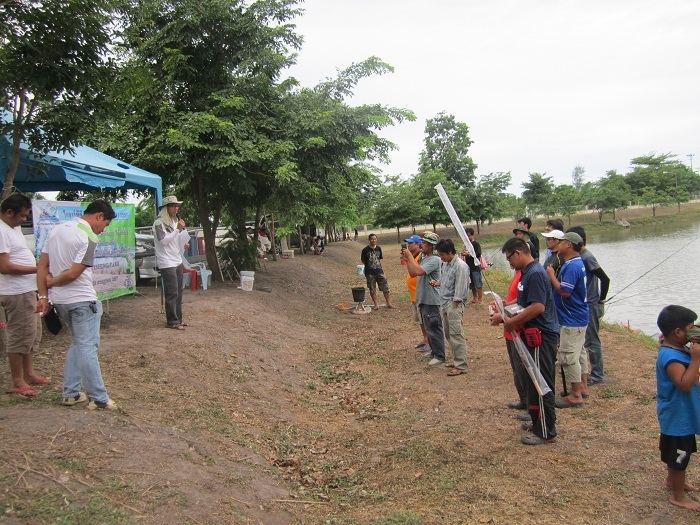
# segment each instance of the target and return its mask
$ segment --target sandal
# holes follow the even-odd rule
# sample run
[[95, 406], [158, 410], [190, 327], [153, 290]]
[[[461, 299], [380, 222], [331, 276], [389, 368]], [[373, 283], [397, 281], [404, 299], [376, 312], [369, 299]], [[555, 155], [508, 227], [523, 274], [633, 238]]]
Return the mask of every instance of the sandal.
[[463, 370], [456, 368], [452, 368], [447, 372], [447, 376], [456, 376], [461, 375], [465, 373]]
[[179, 326], [183, 327], [187, 327], [190, 325], [184, 322], [181, 322]]
[[38, 395], [39, 392], [28, 385], [22, 387], [14, 387], [6, 391], [6, 393], [11, 394], [15, 394], [21, 397], [32, 397]]
[[168, 326], [168, 328], [178, 330], [185, 330], [184, 326], [180, 325], [176, 325], [174, 326]]
[[31, 377], [28, 383], [32, 385], [45, 385], [50, 383], [50, 378], [39, 375], [36, 375]]

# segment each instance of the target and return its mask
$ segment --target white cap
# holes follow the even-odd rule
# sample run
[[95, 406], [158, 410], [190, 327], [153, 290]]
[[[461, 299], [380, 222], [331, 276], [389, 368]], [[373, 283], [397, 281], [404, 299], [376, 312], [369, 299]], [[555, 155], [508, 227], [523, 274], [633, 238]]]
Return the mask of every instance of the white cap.
[[560, 230], [556, 229], [549, 232], [544, 232], [543, 231], [542, 236], [548, 238], [553, 238], [559, 240], [564, 240], [565, 238], [565, 233]]

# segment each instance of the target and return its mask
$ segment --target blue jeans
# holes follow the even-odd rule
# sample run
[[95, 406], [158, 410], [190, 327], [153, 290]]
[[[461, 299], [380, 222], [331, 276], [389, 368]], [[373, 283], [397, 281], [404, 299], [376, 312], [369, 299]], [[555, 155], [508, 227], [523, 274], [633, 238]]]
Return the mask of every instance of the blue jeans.
[[63, 375], [63, 397], [74, 397], [80, 394], [81, 382], [90, 400], [104, 403], [108, 401], [108, 395], [104, 385], [98, 358], [98, 350], [100, 338], [100, 323], [102, 312], [102, 305], [100, 301], [87, 301], [75, 303], [55, 305], [60, 317], [72, 335], [69, 349], [66, 356]]
[[429, 343], [432, 353], [432, 357], [443, 361], [445, 360], [444, 341], [444, 334], [439, 305], [431, 305], [421, 304], [419, 306], [423, 323], [425, 328]]

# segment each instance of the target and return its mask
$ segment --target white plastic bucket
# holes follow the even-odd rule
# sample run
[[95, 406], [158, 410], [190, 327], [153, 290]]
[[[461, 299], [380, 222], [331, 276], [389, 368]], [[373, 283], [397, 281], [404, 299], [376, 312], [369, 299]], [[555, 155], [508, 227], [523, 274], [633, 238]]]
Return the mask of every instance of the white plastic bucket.
[[359, 275], [364, 275], [364, 268], [365, 268], [363, 264], [358, 264], [356, 267], [356, 273]]
[[252, 291], [253, 289], [255, 271], [241, 271], [241, 289], [245, 291]]

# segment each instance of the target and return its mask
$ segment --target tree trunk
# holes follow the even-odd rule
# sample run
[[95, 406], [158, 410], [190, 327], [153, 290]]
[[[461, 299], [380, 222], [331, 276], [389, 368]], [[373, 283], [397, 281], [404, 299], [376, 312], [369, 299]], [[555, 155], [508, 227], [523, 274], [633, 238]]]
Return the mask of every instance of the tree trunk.
[[12, 138], [11, 159], [6, 173], [5, 173], [3, 190], [2, 195], [2, 201], [12, 194], [15, 176], [18, 168], [20, 155], [20, 146], [22, 135], [22, 131], [24, 123], [24, 114], [26, 103], [25, 89], [22, 89], [19, 96], [19, 109], [15, 117], [12, 129]]
[[270, 212], [270, 221], [269, 228], [272, 247], [273, 252], [272, 257], [273, 261], [277, 261], [276, 239], [275, 235], [274, 218], [274, 214]]
[[601, 222], [602, 224], [603, 211], [599, 211], [598, 214], [600, 224]]
[[199, 219], [203, 229], [205, 248], [205, 252], [209, 268], [212, 272], [212, 276], [215, 281], [223, 282], [223, 276], [217, 255], [215, 242], [220, 216], [221, 207], [213, 207], [213, 218], [210, 218], [208, 211], [210, 205], [207, 201], [207, 196], [204, 187], [204, 183], [202, 175], [196, 175], [192, 183], [192, 188], [198, 210]]
[[397, 233], [397, 243], [401, 243], [400, 226], [397, 225], [396, 227]]
[[304, 247], [303, 236], [301, 226], [298, 227], [298, 231], [300, 250], [300, 254], [303, 255], [305, 254]]
[[656, 205], [654, 204], [652, 204], [652, 214], [654, 218], [656, 215]]
[[477, 231], [477, 235], [481, 234], [480, 233], [480, 226], [479, 221], [476, 221]]
[[616, 218], [616, 209], [613, 209], [612, 213], [613, 215], [613, 219], [615, 222]]
[[436, 223], [432, 223], [433, 228], [433, 232], [436, 232]]

